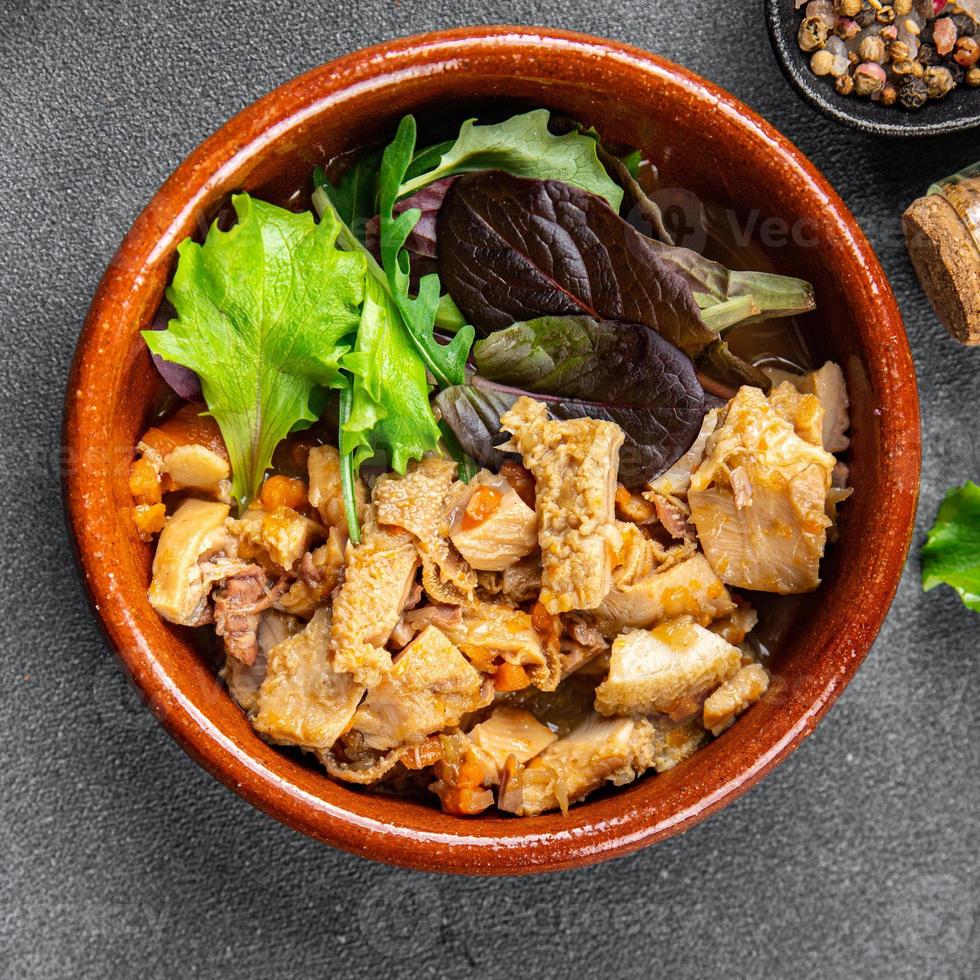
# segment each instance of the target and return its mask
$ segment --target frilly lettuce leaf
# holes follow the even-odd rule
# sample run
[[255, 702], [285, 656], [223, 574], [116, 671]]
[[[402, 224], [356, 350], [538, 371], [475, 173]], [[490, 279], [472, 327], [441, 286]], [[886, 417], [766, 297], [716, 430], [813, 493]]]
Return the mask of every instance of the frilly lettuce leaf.
[[240, 193], [231, 199], [239, 221], [227, 232], [213, 224], [203, 245], [187, 239], [178, 247], [178, 267], [166, 296], [178, 312], [165, 331], [142, 332], [151, 352], [194, 371], [200, 379], [205, 400], [224, 437], [232, 467], [232, 494], [243, 505], [257, 493], [276, 446], [295, 425], [314, 421], [317, 416], [310, 403], [320, 387], [341, 387], [340, 360], [350, 347], [345, 338], [357, 327], [364, 292], [365, 260], [362, 254], [341, 251], [335, 247], [339, 224], [329, 216], [317, 224], [310, 212], [293, 213]]
[[969, 481], [961, 487], [952, 489], [945, 496], [921, 553], [923, 590], [927, 592], [941, 584], [949, 585], [956, 590], [964, 604], [973, 611], [980, 612], [980, 487]]

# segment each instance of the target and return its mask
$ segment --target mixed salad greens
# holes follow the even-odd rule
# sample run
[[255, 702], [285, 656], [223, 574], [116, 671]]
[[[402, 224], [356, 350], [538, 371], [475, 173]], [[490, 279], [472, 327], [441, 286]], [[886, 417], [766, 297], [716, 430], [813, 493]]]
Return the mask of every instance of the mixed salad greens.
[[[590, 130], [537, 109], [488, 126], [466, 121], [454, 141], [418, 148], [415, 119], [406, 115], [387, 148], [366, 153], [333, 184], [321, 167], [313, 173], [313, 212], [295, 213], [240, 193], [231, 199], [238, 221], [227, 231], [213, 224], [203, 243], [183, 241], [168, 299], [177, 313], [166, 329], [143, 332], [152, 353], [194, 372], [229, 450], [235, 499], [243, 506], [257, 493], [277, 445], [290, 431], [311, 425], [336, 400], [344, 492], [351, 503], [358, 469], [377, 455], [398, 473], [430, 451], [456, 456], [464, 476], [498, 456], [499, 418], [522, 393], [533, 393], [558, 419], [584, 415], [616, 421], [626, 433], [619, 479], [638, 485], [664, 471], [691, 446], [713, 394], [727, 395], [747, 381], [768, 390], [769, 378], [728, 351], [722, 332], [737, 323], [804, 312], [814, 307], [811, 286], [802, 280], [765, 273], [733, 271], [673, 243], [656, 206], [635, 179], [639, 153], [616, 154]], [[348, 507], [351, 540], [361, 539], [353, 505]]]

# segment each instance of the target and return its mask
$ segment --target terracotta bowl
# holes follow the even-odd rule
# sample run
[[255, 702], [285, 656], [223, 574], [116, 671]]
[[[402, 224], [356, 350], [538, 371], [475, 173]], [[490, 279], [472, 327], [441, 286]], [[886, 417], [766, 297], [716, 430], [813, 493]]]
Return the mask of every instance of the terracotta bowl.
[[[724, 91], [673, 64], [627, 45], [555, 30], [492, 26], [403, 39], [351, 54], [291, 81], [243, 111], [197, 148], [162, 187], [132, 227], [102, 280], [81, 335], [67, 392], [65, 424], [67, 509], [86, 586], [113, 648], [156, 716], [192, 757], [241, 796], [290, 826], [323, 841], [369, 858], [424, 869], [470, 873], [524, 873], [582, 865], [629, 852], [683, 831], [742, 794], [799, 745], [850, 680], [881, 626], [897, 585], [913, 529], [920, 456], [918, 405], [914, 371], [899, 312], [882, 269], [853, 217], [816, 168], [783, 136]], [[584, 803], [563, 816], [453, 818], [422, 804], [374, 796], [339, 785], [298, 756], [279, 751], [258, 739], [187, 634], [155, 616], [145, 597], [152, 551], [137, 536], [129, 515], [127, 468], [153, 407], [156, 378], [138, 331], [150, 323], [174, 264], [177, 243], [199, 232], [230, 191], [240, 188], [275, 200], [306, 183], [313, 165], [392, 132], [403, 112], [459, 120], [466, 111], [509, 106], [545, 106], [597, 126], [606, 137], [639, 147], [658, 165], [664, 182], [717, 202], [760, 229], [789, 228], [787, 243], [769, 250], [776, 269], [812, 280], [820, 308], [802, 321], [813, 349], [842, 363], [850, 388], [854, 426], [850, 462], [855, 495], [844, 508], [839, 541], [825, 561], [825, 584], [802, 602], [774, 660], [775, 680], [768, 694], [730, 730], [674, 770]]]

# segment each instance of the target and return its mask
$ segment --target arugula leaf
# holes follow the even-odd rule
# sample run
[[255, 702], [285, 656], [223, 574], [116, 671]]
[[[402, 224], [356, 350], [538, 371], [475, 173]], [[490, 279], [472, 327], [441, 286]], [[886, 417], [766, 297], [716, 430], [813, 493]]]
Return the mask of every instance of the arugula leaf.
[[939, 509], [935, 523], [921, 552], [923, 591], [929, 591], [941, 584], [947, 584], [956, 590], [964, 604], [973, 611], [980, 612], [980, 486], [969, 481], [961, 487], [952, 489], [946, 495]]
[[[563, 181], [603, 197], [617, 212], [622, 201], [623, 191], [609, 176], [598, 157], [596, 138], [575, 131], [555, 136], [548, 128], [550, 113], [545, 109], [514, 116], [499, 124], [477, 126], [472, 118], [464, 122], [456, 141], [442, 152], [438, 162], [430, 170], [405, 179], [412, 158], [405, 165], [395, 197], [403, 197], [440, 178], [482, 170], [501, 170], [517, 176]], [[434, 149], [443, 150], [441, 145], [419, 154], [428, 162], [435, 156]]]
[[240, 193], [231, 199], [239, 221], [227, 232], [213, 224], [202, 246], [187, 238], [178, 246], [178, 267], [166, 295], [178, 313], [165, 331], [145, 330], [142, 334], [152, 353], [197, 372], [209, 411], [218, 423], [228, 449], [232, 470], [232, 495], [243, 505], [258, 491], [275, 447], [295, 425], [317, 419], [311, 403], [319, 386], [341, 386], [340, 360], [350, 347], [343, 340], [356, 327], [364, 290], [365, 262], [363, 256], [335, 248], [339, 225], [329, 217], [318, 223], [309, 212], [296, 214]]
[[352, 399], [349, 417], [341, 424], [340, 451], [343, 456], [352, 455], [355, 473], [364, 461], [379, 453], [387, 455], [387, 465], [403, 474], [409, 461], [421, 458], [425, 452], [436, 448], [440, 433], [429, 403], [425, 366], [416, 352], [391, 300], [379, 283], [367, 276], [362, 313], [354, 351], [343, 356], [342, 367], [352, 375]]
[[403, 177], [413, 158], [416, 136], [414, 119], [411, 115], [403, 117], [393, 142], [384, 150], [380, 175], [380, 251], [392, 299], [424, 364], [440, 387], [461, 383], [464, 379], [466, 361], [475, 333], [471, 326], [462, 327], [448, 345], [442, 345], [435, 340], [433, 330], [440, 303], [440, 286], [438, 274], [431, 274], [421, 278], [416, 297], [409, 296], [410, 276], [410, 257], [403, 246], [421, 216], [418, 209], [409, 209], [395, 216], [393, 211]]

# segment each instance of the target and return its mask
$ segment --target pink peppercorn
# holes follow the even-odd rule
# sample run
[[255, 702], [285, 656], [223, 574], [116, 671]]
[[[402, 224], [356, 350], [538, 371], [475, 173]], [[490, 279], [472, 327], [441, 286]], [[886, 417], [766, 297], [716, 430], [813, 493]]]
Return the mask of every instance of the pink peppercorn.
[[953, 20], [947, 16], [935, 21], [933, 33], [933, 42], [938, 55], [944, 56], [953, 50], [957, 37], [957, 29]]

